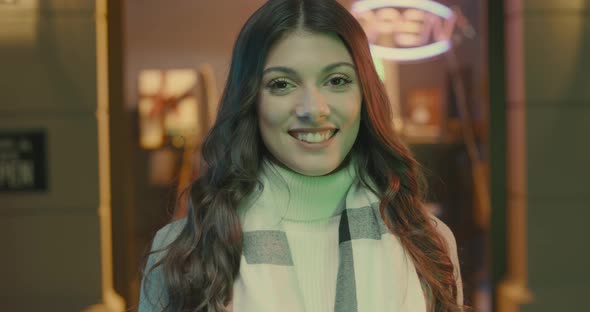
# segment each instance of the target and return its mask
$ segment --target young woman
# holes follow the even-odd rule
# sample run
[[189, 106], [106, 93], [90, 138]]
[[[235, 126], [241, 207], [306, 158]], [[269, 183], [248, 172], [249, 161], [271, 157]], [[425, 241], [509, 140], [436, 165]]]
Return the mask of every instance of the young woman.
[[361, 27], [346, 9], [333, 0], [270, 0], [252, 15], [243, 27], [235, 44], [228, 78], [215, 124], [205, 139], [202, 155], [205, 165], [200, 176], [191, 185], [188, 217], [169, 224], [156, 233], [143, 277], [139, 311], [253, 311], [257, 312], [298, 311], [462, 311], [462, 289], [455, 240], [447, 226], [426, 211], [422, 203], [424, 188], [417, 163], [393, 131], [390, 104], [373, 65], [366, 37]]

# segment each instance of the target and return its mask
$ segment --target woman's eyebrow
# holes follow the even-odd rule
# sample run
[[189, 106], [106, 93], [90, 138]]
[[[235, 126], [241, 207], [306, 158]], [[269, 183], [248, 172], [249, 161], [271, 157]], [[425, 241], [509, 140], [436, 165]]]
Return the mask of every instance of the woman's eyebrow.
[[[274, 71], [283, 73], [295, 76], [298, 76], [297, 72], [291, 68], [283, 66], [276, 66], [267, 68], [263, 71], [263, 75], [264, 75], [270, 72], [274, 72]], [[342, 66], [346, 66], [352, 68], [354, 71], [355, 67], [352, 63], [346, 62], [338, 62], [336, 63], [330, 64], [326, 66], [322, 69], [321, 73], [324, 73], [332, 70], [338, 67]]]
[[348, 62], [338, 62], [336, 63], [335, 63], [328, 65], [322, 69], [322, 73], [324, 73], [332, 70], [338, 67], [343, 66], [347, 66], [353, 69], [354, 70], [356, 69], [354, 65]]
[[263, 71], [263, 75], [267, 75], [265, 74], [272, 72], [277, 72], [284, 73], [290, 75], [297, 76], [297, 72], [294, 70], [288, 67], [280, 66], [276, 66], [267, 68]]

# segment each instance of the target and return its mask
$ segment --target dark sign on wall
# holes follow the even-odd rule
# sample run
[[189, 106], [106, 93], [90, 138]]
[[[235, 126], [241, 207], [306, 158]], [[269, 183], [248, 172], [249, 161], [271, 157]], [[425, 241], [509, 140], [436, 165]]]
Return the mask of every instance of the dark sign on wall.
[[0, 192], [29, 191], [45, 191], [48, 189], [47, 176], [47, 143], [45, 131], [12, 131], [0, 130]]

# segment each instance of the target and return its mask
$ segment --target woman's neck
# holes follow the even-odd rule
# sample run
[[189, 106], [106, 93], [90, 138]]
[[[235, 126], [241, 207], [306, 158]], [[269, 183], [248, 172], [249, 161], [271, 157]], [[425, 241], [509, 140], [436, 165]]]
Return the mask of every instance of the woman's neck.
[[356, 178], [355, 163], [352, 157], [348, 157], [337, 169], [326, 175], [320, 176], [307, 176], [296, 172], [287, 167], [268, 158], [263, 158], [262, 173], [261, 177], [265, 186], [265, 189], [273, 199], [279, 209], [284, 212], [284, 220], [306, 222], [324, 219], [341, 214], [345, 207], [345, 195]]

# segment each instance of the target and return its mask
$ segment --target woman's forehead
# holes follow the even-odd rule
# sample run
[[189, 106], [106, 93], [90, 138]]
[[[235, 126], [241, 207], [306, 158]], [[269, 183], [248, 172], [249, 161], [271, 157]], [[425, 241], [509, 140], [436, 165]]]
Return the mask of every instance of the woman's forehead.
[[276, 66], [281, 66], [294, 68], [303, 67], [308, 67], [311, 69], [317, 66], [323, 67], [325, 65], [338, 62], [346, 62], [353, 63], [352, 58], [342, 40], [335, 34], [300, 32], [295, 32], [284, 37], [274, 44], [267, 55], [265, 68]]

